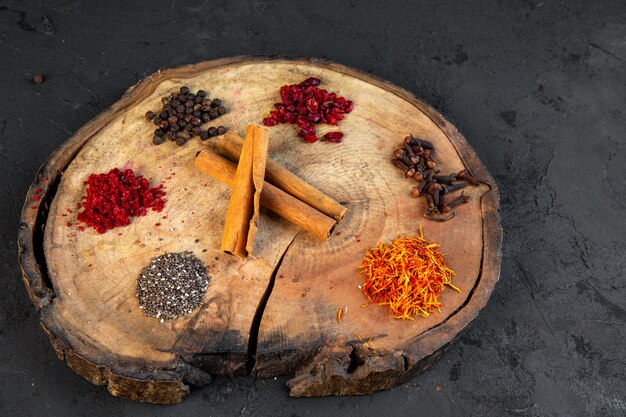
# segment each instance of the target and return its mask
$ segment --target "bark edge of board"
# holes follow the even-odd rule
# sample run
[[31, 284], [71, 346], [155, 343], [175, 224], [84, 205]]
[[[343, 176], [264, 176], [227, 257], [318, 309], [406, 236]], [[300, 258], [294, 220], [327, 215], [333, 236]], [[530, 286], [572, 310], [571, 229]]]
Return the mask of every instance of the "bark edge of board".
[[[398, 369], [372, 382], [362, 395], [394, 386], [428, 368], [448, 347], [486, 304], [500, 275], [502, 230], [499, 219], [499, 198], [497, 185], [466, 140], [446, 119], [433, 108], [407, 91], [375, 76], [330, 61], [318, 59], [252, 56], [235, 56], [185, 66], [161, 69], [129, 88], [120, 99], [78, 130], [74, 135], [56, 149], [38, 171], [27, 193], [21, 213], [18, 234], [18, 259], [27, 293], [40, 317], [42, 329], [49, 338], [59, 358], [64, 361], [77, 373], [96, 385], [105, 385], [113, 395], [138, 401], [165, 404], [178, 403], [189, 393], [189, 385], [198, 386], [210, 383], [211, 375], [181, 360], [176, 369], [153, 369], [149, 378], [141, 378], [141, 373], [129, 369], [115, 370], [107, 364], [80, 355], [75, 348], [64, 343], [63, 335], [45, 326], [45, 318], [55, 297], [47, 271], [43, 248], [43, 228], [62, 173], [86, 142], [106, 126], [114, 116], [133, 104], [143, 94], [150, 94], [158, 83], [169, 78], [191, 76], [201, 71], [226, 65], [260, 62], [281, 62], [305, 64], [335, 71], [363, 80], [395, 94], [416, 106], [444, 131], [473, 175], [491, 188], [482, 198], [484, 243], [481, 276], [468, 302], [445, 322], [418, 337], [426, 340], [433, 334], [447, 334], [437, 343], [425, 343], [403, 358], [403, 366], [395, 365], [396, 352], [386, 352], [392, 356], [390, 369]], [[290, 383], [293, 395], [313, 395], [356, 394], [351, 390], [328, 386], [319, 388], [315, 391], [306, 387], [306, 370], [328, 354], [323, 347], [296, 371], [296, 376]]]

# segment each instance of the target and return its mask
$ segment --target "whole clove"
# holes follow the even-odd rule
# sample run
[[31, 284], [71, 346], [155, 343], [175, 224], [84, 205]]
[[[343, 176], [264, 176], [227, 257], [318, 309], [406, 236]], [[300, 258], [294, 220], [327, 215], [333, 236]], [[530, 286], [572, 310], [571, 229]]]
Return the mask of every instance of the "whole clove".
[[443, 213], [447, 213], [450, 212], [453, 208], [463, 204], [466, 204], [469, 200], [469, 196], [466, 196], [463, 192], [459, 197], [452, 201], [451, 202], [442, 204], [441, 210], [439, 210]]
[[453, 174], [445, 175], [434, 175], [432, 178], [438, 182], [445, 184], [451, 184], [458, 180], [457, 179], [456, 175], [452, 173]]
[[391, 159], [392, 163], [404, 173], [406, 173], [406, 172], [409, 168], [408, 166], [398, 159]]
[[426, 191], [432, 196], [435, 207], [439, 207], [439, 205], [440, 195], [443, 189], [443, 186], [438, 183], [434, 182], [430, 185], [429, 185]]
[[429, 194], [425, 194], [424, 197], [427, 203], [427, 209], [425, 213], [426, 214], [431, 215], [440, 213], [439, 212], [439, 211], [435, 205], [434, 202], [433, 197]]
[[397, 159], [404, 155], [405, 151], [404, 149], [395, 149], [393, 153], [394, 158]]
[[402, 154], [398, 159], [399, 160], [409, 167], [413, 167], [415, 164], [416, 163], [412, 162], [406, 154]]
[[474, 186], [478, 186], [479, 184], [478, 180], [477, 180], [470, 174], [469, 174], [465, 169], [460, 171], [456, 174], [456, 178], [459, 180], [464, 180]]
[[446, 185], [442, 185], [442, 189], [443, 193], [447, 193], [455, 191], [466, 187], [467, 183], [455, 183], [457, 184]]
[[406, 154], [408, 158], [414, 165], [418, 163], [420, 160], [420, 158], [416, 155], [408, 144], [405, 144], [405, 148]]

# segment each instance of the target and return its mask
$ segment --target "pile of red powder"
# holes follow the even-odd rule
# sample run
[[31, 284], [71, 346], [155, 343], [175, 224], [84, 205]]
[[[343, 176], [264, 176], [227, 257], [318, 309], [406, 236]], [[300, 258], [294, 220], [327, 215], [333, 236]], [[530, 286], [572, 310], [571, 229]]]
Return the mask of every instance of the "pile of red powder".
[[146, 215], [149, 208], [158, 212], [162, 210], [165, 203], [163, 185], [151, 188], [148, 180], [141, 175], [137, 176], [130, 168], [122, 170], [115, 168], [107, 173], [91, 174], [85, 182], [86, 188], [86, 194], [82, 199], [83, 211], [76, 216], [78, 220], [95, 229], [100, 234], [104, 233], [109, 229], [130, 224], [130, 217]]

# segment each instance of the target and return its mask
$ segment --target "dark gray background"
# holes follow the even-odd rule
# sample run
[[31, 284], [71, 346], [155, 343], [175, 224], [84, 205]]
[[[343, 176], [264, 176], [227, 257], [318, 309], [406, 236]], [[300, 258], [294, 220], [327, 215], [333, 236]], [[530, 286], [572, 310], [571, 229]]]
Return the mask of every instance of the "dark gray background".
[[[146, 2], [142, 6], [131, 1], [92, 2], [91, 7], [79, 1], [36, 2], [0, 0], [0, 213], [0, 415], [13, 416], [203, 415], [340, 416], [418, 415], [427, 416], [623, 416], [626, 412], [624, 329], [626, 315], [625, 266], [626, 143], [625, 136], [626, 73], [626, 7], [624, 1], [443, 1], [415, 2], [349, 1], [317, 2], [239, 1]], [[178, 406], [152, 406], [112, 397], [104, 388], [92, 386], [59, 361], [37, 324], [37, 318], [24, 290], [16, 257], [16, 231], [24, 195], [36, 171], [50, 153], [82, 125], [116, 101], [128, 87], [159, 68], [240, 54], [282, 54], [327, 58], [371, 73], [404, 87], [433, 105], [455, 124], [473, 146], [500, 186], [505, 235], [501, 279], [489, 303], [468, 331], [431, 370], [396, 389], [365, 397], [290, 399], [283, 380], [217, 379], [212, 385], [192, 393]], [[43, 85], [32, 85], [29, 78], [40, 71], [48, 77]]]

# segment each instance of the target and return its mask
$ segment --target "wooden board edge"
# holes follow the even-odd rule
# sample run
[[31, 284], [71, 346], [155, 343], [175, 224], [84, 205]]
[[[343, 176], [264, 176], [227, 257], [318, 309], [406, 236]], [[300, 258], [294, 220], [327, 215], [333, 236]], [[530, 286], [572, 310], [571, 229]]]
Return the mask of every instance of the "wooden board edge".
[[93, 384], [107, 387], [108, 391], [113, 395], [141, 402], [164, 404], [172, 404], [179, 403], [189, 392], [189, 386], [185, 384], [179, 374], [175, 370], [168, 373], [160, 372], [152, 378], [133, 378], [114, 371], [109, 367], [96, 364], [82, 356], [53, 334], [42, 322], [40, 325], [43, 331], [48, 337], [59, 359], [63, 361], [75, 372]]

